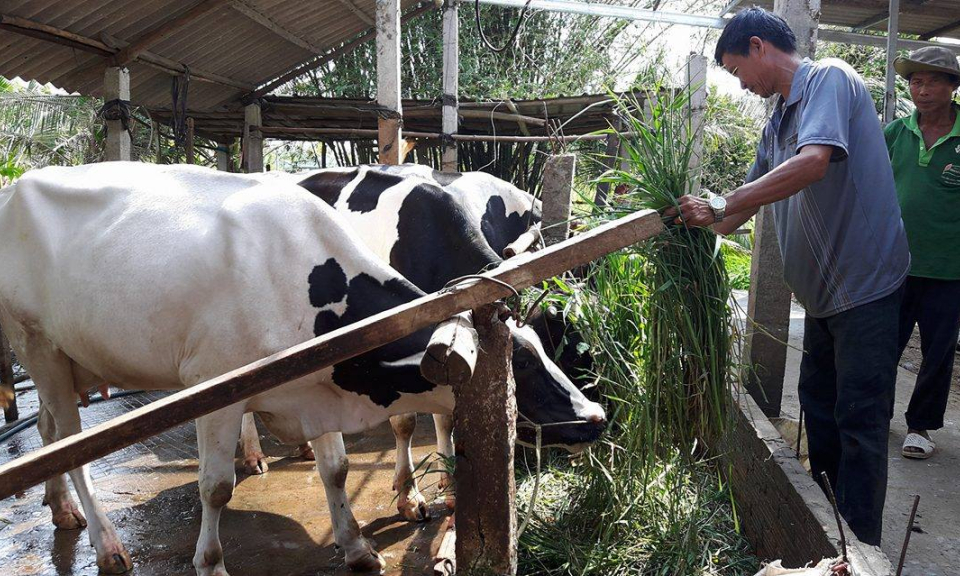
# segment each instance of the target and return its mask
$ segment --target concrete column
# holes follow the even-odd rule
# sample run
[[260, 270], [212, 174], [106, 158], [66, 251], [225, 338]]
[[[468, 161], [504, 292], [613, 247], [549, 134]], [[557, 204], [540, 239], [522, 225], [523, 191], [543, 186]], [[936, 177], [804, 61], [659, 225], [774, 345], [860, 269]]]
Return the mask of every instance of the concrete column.
[[259, 104], [253, 103], [245, 107], [245, 119], [243, 141], [243, 171], [247, 173], [258, 172], [263, 172], [263, 139], [261, 129], [262, 125], [261, 108]]
[[225, 140], [218, 140], [215, 155], [218, 170], [228, 172], [230, 171], [230, 163], [229, 148], [230, 144], [229, 140], [223, 139]]
[[401, 135], [402, 115], [400, 93], [400, 9], [399, 0], [376, 0], [376, 41], [377, 63], [377, 103], [382, 109], [378, 124], [378, 138], [379, 160], [381, 164], [399, 164], [401, 160], [402, 139]]
[[[121, 120], [106, 120], [107, 134], [105, 148], [105, 161], [129, 161], [131, 157], [131, 141], [129, 132], [124, 129]], [[103, 93], [105, 102], [118, 99], [126, 101], [130, 101], [130, 84], [129, 71], [125, 68], [109, 67], [105, 69]]]
[[690, 129], [692, 136], [692, 149], [689, 165], [691, 174], [695, 175], [697, 179], [693, 187], [694, 192], [699, 191], [699, 172], [703, 156], [703, 131], [705, 114], [707, 103], [707, 87], [706, 83], [707, 57], [701, 54], [691, 53], [688, 59], [686, 69], [686, 84], [688, 92], [688, 106], [690, 122]]
[[[744, 361], [755, 370], [747, 384], [747, 389], [767, 416], [776, 417], [780, 415], [786, 359], [786, 343], [789, 332], [790, 302], [791, 294], [783, 280], [783, 268], [771, 206], [764, 206], [756, 216], [751, 271], [751, 282], [748, 304], [748, 322], [743, 353]], [[797, 37], [797, 49], [800, 56], [814, 58], [820, 12], [820, 0], [775, 0], [774, 10], [785, 19]]]
[[[458, 129], [458, 115], [459, 31], [458, 8], [459, 0], [444, 0], [443, 9], [443, 51], [442, 132], [445, 136], [457, 134]], [[457, 143], [451, 139], [445, 138], [441, 143], [442, 153], [442, 171], [447, 172], [456, 172], [458, 168], [458, 154]]]
[[883, 118], [884, 126], [895, 119], [897, 98], [895, 89], [896, 73], [893, 64], [897, 56], [897, 49], [899, 30], [899, 10], [900, 4], [899, 0], [889, 0], [888, 32], [886, 56], [886, 75]]
[[548, 157], [546, 161], [543, 174], [542, 197], [542, 234], [546, 245], [555, 244], [568, 238], [570, 226], [572, 193], [576, 162], [576, 154], [564, 154]]

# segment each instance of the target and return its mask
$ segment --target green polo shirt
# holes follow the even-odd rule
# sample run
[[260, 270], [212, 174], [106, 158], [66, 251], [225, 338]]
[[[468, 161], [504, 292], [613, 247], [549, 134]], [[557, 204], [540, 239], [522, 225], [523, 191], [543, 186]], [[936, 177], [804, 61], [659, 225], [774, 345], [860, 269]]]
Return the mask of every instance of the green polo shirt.
[[955, 104], [957, 118], [952, 131], [927, 150], [918, 123], [918, 114], [915, 110], [912, 116], [893, 121], [885, 128], [885, 137], [893, 169], [896, 187], [912, 259], [910, 275], [943, 280], [960, 280], [960, 106]]

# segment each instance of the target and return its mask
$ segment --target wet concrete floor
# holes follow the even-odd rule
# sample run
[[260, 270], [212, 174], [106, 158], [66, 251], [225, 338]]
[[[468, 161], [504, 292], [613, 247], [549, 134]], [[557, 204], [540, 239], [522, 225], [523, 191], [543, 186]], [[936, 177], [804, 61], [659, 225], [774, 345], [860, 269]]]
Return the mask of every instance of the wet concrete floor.
[[[194, 427], [190, 423], [120, 451], [90, 465], [99, 496], [135, 563], [134, 576], [194, 575], [192, 560], [200, 525], [200, 507], [197, 484], [197, 451]], [[238, 475], [238, 485], [220, 523], [226, 566], [232, 575], [331, 575], [352, 574], [343, 564], [343, 554], [335, 548], [322, 484], [312, 463], [297, 458], [295, 447], [278, 445], [260, 426], [263, 448], [268, 457], [269, 471], [261, 476]], [[431, 504], [432, 521], [421, 524], [407, 523], [397, 514], [393, 492], [394, 440], [388, 424], [364, 434], [345, 438], [352, 467], [346, 487], [363, 532], [387, 561], [387, 574], [408, 576], [432, 573], [432, 554], [437, 548], [446, 508], [440, 503]], [[0, 574], [26, 576], [97, 575], [96, 558], [86, 531], [55, 531], [48, 508], [42, 506], [43, 486], [36, 486], [15, 498], [0, 501]], [[162, 396], [145, 393], [95, 404], [80, 411], [86, 428]], [[0, 465], [42, 445], [34, 425], [0, 444]], [[421, 417], [414, 439], [415, 463], [435, 453], [432, 419]], [[420, 481], [429, 502], [435, 495], [434, 474]], [[30, 405], [28, 397], [20, 405]]]

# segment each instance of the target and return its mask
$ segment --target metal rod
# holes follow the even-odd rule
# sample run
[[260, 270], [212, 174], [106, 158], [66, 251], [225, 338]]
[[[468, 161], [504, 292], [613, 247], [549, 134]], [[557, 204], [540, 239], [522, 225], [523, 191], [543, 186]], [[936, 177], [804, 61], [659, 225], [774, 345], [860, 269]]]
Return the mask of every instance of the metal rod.
[[909, 519], [905, 536], [900, 555], [896, 576], [901, 576], [907, 550], [914, 525], [915, 517], [917, 511], [920, 498], [919, 494], [914, 496], [914, 501]]
[[841, 518], [837, 507], [835, 495], [827, 474], [825, 471], [820, 474], [828, 497], [833, 509], [840, 537], [842, 552], [842, 560], [848, 563], [847, 548], [845, 534], [842, 524]]

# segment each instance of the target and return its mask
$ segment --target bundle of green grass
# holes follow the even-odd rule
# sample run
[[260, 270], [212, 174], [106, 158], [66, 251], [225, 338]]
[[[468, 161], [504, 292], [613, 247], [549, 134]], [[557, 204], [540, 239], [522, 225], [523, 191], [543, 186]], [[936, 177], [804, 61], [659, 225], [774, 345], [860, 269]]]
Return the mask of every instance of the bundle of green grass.
[[[591, 347], [597, 391], [607, 405], [610, 427], [604, 438], [573, 462], [558, 456], [540, 468], [531, 452], [520, 455], [518, 502], [520, 517], [529, 519], [520, 539], [520, 573], [531, 575], [752, 575], [759, 564], [738, 531], [734, 505], [712, 458], [712, 449], [727, 427], [730, 409], [728, 387], [738, 373], [731, 356], [735, 328], [728, 303], [731, 288], [716, 235], [709, 230], [670, 226], [657, 238], [594, 262], [586, 278], [576, 284], [560, 281], [550, 288], [561, 293], [548, 303], [561, 306]], [[667, 98], [662, 92], [646, 113], [636, 99], [620, 100], [619, 112], [628, 133], [621, 150], [627, 164], [600, 177], [611, 186], [626, 191], [592, 213], [599, 222], [639, 209], [675, 207], [678, 197], [695, 191], [695, 181], [689, 169], [691, 150], [685, 97]], [[529, 503], [536, 484], [535, 503]]]

